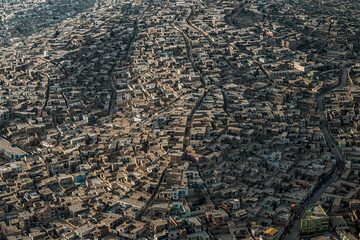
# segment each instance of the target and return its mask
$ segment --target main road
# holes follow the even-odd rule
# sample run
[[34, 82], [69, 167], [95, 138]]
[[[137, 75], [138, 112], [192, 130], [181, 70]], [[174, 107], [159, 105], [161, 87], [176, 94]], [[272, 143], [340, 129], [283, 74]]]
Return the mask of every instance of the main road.
[[191, 138], [191, 131], [194, 113], [198, 110], [208, 93], [207, 84], [205, 80], [205, 77], [202, 71], [198, 66], [194, 59], [193, 55], [193, 51], [191, 41], [188, 35], [178, 27], [176, 25], [172, 24], [170, 25], [177, 31], [178, 31], [185, 41], [187, 53], [188, 58], [191, 63], [194, 70], [199, 75], [201, 83], [201, 96], [196, 100], [195, 104], [191, 110], [190, 114], [187, 117], [186, 126], [184, 135], [183, 146], [185, 152], [187, 148], [190, 144]]
[[342, 72], [337, 84], [325, 88], [318, 93], [316, 97], [318, 113], [320, 117], [320, 128], [323, 133], [325, 140], [331, 151], [334, 155], [336, 160], [333, 171], [330, 175], [320, 182], [315, 191], [311, 196], [305, 203], [297, 212], [294, 217], [293, 223], [283, 238], [287, 240], [299, 239], [301, 218], [305, 210], [306, 209], [315, 203], [320, 200], [321, 196], [329, 186], [337, 181], [344, 168], [344, 162], [343, 157], [341, 151], [337, 145], [335, 140], [330, 131], [328, 123], [326, 116], [324, 112], [325, 108], [324, 103], [324, 96], [331, 91], [335, 89], [339, 89], [345, 87], [347, 83], [349, 76], [349, 69], [345, 68]]

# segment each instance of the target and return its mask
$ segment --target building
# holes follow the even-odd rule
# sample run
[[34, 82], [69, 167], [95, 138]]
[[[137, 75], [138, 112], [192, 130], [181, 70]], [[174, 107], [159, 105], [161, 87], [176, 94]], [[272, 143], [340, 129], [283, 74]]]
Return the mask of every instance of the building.
[[283, 229], [278, 230], [277, 228], [271, 227], [267, 229], [261, 234], [260, 235], [260, 240], [275, 240], [280, 239], [283, 233]]
[[320, 233], [328, 230], [329, 226], [329, 217], [322, 207], [320, 206], [322, 205], [314, 205], [305, 211], [305, 213], [301, 220], [301, 233], [304, 235], [308, 235]]
[[2, 138], [0, 140], [0, 152], [1, 152], [5, 155], [11, 159], [16, 160], [20, 159], [26, 156], [27, 154], [26, 152], [17, 147], [12, 145], [11, 143], [6, 140]]
[[10, 119], [10, 111], [6, 108], [0, 108], [0, 125], [6, 124]]

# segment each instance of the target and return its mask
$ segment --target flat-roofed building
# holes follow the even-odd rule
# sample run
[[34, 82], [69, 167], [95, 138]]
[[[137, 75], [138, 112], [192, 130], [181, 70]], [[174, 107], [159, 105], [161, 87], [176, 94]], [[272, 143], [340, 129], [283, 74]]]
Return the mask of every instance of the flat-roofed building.
[[11, 159], [16, 160], [20, 159], [26, 156], [27, 154], [26, 152], [19, 148], [15, 146], [6, 140], [2, 138], [0, 138], [0, 152], [1, 152], [5, 155]]
[[314, 205], [306, 210], [304, 215], [301, 220], [301, 232], [303, 235], [307, 235], [319, 233], [323, 232], [328, 230], [329, 226], [329, 217], [325, 211], [321, 206], [322, 205]]

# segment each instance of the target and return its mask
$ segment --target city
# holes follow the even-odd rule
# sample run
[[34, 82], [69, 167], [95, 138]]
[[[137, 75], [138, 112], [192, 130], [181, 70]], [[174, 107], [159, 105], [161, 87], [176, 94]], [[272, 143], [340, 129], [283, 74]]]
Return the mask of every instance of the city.
[[223, 240], [330, 239], [353, 240], [360, 239], [360, 86], [360, 2], [352, 0], [77, 0], [5, 0], [0, 3], [0, 239], [84, 239]]

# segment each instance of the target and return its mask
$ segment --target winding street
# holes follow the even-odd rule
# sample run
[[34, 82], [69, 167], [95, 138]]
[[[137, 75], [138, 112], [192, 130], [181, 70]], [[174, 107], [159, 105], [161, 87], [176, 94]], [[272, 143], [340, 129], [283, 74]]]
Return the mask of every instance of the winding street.
[[349, 75], [349, 69], [345, 68], [342, 72], [341, 76], [339, 78], [338, 83], [326, 88], [322, 89], [316, 97], [317, 103], [317, 107], [320, 118], [320, 128], [323, 133], [325, 140], [331, 151], [334, 155], [336, 160], [332, 173], [327, 177], [320, 182], [311, 196], [305, 203], [297, 212], [294, 217], [292, 226], [288, 230], [288, 235], [284, 234], [283, 239], [288, 240], [299, 239], [300, 227], [301, 218], [305, 210], [306, 209], [320, 200], [321, 196], [330, 185], [336, 182], [343, 171], [344, 167], [344, 162], [343, 157], [339, 148], [336, 144], [336, 142], [329, 129], [328, 123], [324, 112], [325, 108], [324, 103], [324, 96], [331, 91], [338, 88], [342, 88], [346, 86]]
[[211, 38], [207, 32], [206, 32], [201, 28], [194, 25], [191, 21], [191, 20], [194, 15], [193, 9], [191, 9], [191, 11], [189, 15], [186, 19], [187, 24], [191, 27], [199, 32], [207, 39], [210, 44], [217, 47], [217, 43]]
[[174, 29], [178, 31], [183, 38], [185, 42], [186, 46], [187, 54], [189, 61], [190, 61], [195, 72], [199, 74], [200, 79], [202, 86], [202, 88], [206, 88], [206, 84], [203, 73], [201, 71], [198, 67], [194, 60], [193, 53], [192, 44], [191, 46], [191, 41], [187, 35], [177, 26], [173, 24], [170, 25], [174, 28]]
[[111, 92], [109, 105], [108, 108], [108, 115], [112, 116], [115, 112], [115, 108], [117, 96], [116, 85], [115, 78], [114, 80], [113, 73], [115, 68], [120, 62], [120, 64], [128, 58], [130, 54], [132, 45], [133, 45], [139, 32], [139, 28], [138, 24], [142, 19], [149, 8], [149, 6], [148, 5], [144, 11], [143, 11], [139, 17], [135, 19], [134, 24], [133, 31], [132, 29], [131, 37], [128, 43], [124, 54], [123, 53], [121, 49], [118, 49], [117, 55], [116, 55], [119, 60], [117, 61], [113, 64], [108, 72], [108, 80], [110, 84], [110, 88]]
[[342, 164], [343, 162], [341, 151], [336, 145], [336, 142], [330, 131], [324, 110], [325, 110], [324, 97], [327, 93], [335, 89], [346, 87], [349, 76], [349, 69], [347, 68], [343, 70], [341, 75], [337, 84], [330, 87], [324, 91], [317, 95], [317, 107], [319, 112], [320, 118], [320, 128], [322, 131], [324, 135], [324, 137], [331, 151], [334, 155], [336, 159], [336, 165]]
[[[186, 124], [185, 135], [183, 145], [185, 151], [188, 145], [189, 145], [191, 132], [192, 121], [194, 113], [197, 111], [208, 92], [206, 88], [206, 84], [204, 80], [204, 76], [198, 68], [194, 61], [192, 48], [190, 40], [186, 34], [176, 26], [173, 24], [170, 25], [181, 34], [186, 44], [187, 55], [195, 71], [200, 75], [200, 79], [202, 84], [202, 95], [197, 99], [196, 103], [192, 109], [190, 114], [188, 115]], [[136, 219], [140, 219], [145, 216], [149, 208], [152, 204], [160, 189], [160, 187], [165, 178], [166, 172], [169, 166], [167, 166], [162, 172], [159, 180], [157, 184], [153, 193], [144, 206], [139, 212]], [[166, 106], [157, 113], [158, 114], [168, 109], [170, 106]], [[148, 120], [142, 123], [146, 124], [150, 121]], [[183, 98], [183, 96], [174, 101], [176, 101]]]
[[193, 51], [190, 39], [189, 38], [182, 30], [173, 24], [172, 23], [172, 27], [179, 32], [182, 36], [186, 44], [187, 53], [189, 61], [190, 61], [195, 72], [199, 73], [201, 83], [202, 85], [202, 89], [201, 95], [197, 100], [190, 113], [187, 117], [185, 132], [183, 144], [183, 148], [185, 152], [187, 148], [190, 144], [191, 136], [191, 130], [193, 119], [194, 113], [198, 110], [202, 103], [208, 93], [207, 85], [205, 80], [204, 75], [195, 62], [193, 56]]
[[150, 206], [152, 205], [155, 198], [159, 192], [160, 188], [161, 185], [165, 177], [168, 167], [166, 167], [162, 172], [159, 180], [153, 192], [150, 197], [146, 202], [145, 204], [139, 211], [136, 218], [137, 220], [141, 220], [144, 216], [146, 216], [147, 211], [148, 211]]
[[[219, 45], [211, 38], [207, 32], [202, 29], [203, 28], [198, 27], [191, 22], [191, 20], [194, 16], [194, 12], [192, 8], [191, 11], [189, 15], [186, 19], [187, 24], [192, 28], [197, 31], [204, 36], [214, 49], [215, 48], [219, 48]], [[216, 87], [220, 88], [220, 89], [223, 96], [223, 108], [224, 112], [228, 115], [228, 117], [232, 118], [233, 117], [229, 114], [228, 107], [228, 98], [225, 90], [223, 87], [223, 83], [222, 83]], [[227, 60], [225, 56], [223, 56], [223, 59], [229, 67], [233, 70], [235, 74], [239, 72], [239, 68], [238, 70], [236, 66], [234, 66]], [[199, 70], [199, 74], [203, 80], [202, 74]], [[192, 50], [191, 45], [189, 48], [191, 52]], [[193, 62], [192, 54], [192, 52], [191, 55], [191, 59]], [[195, 66], [194, 69], [196, 70]]]

